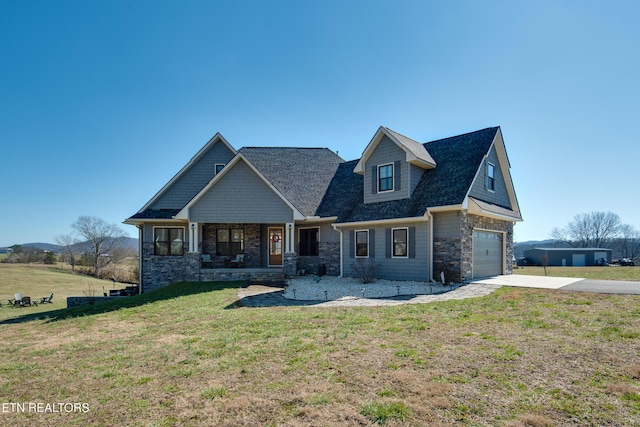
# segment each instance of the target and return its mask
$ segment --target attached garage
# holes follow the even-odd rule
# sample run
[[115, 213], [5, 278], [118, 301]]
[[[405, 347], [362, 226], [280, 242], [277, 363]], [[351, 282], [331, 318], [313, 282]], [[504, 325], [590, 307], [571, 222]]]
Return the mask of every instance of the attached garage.
[[503, 274], [503, 234], [498, 232], [482, 231], [477, 230], [473, 232], [473, 278], [499, 275]]

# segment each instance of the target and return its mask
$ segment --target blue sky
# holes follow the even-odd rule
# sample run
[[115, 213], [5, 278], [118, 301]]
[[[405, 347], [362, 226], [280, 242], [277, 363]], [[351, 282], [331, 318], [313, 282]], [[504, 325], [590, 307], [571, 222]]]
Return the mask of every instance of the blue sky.
[[[422, 142], [501, 125], [512, 167], [512, 176], [525, 221], [516, 225], [515, 240], [546, 239], [554, 226], [564, 226], [577, 213], [605, 210], [617, 213], [623, 222], [640, 228], [640, 203], [637, 194], [640, 123], [640, 25], [640, 1], [529, 1], [189, 1], [35, 1], [7, 0], [0, 2], [0, 139], [3, 179], [0, 188], [0, 246], [38, 241], [53, 242], [55, 236], [71, 232], [70, 225], [81, 215], [93, 215], [118, 224], [139, 209], [218, 131], [234, 146], [319, 146], [334, 149], [346, 160], [357, 159], [381, 124]], [[134, 237], [136, 228], [122, 225]]]

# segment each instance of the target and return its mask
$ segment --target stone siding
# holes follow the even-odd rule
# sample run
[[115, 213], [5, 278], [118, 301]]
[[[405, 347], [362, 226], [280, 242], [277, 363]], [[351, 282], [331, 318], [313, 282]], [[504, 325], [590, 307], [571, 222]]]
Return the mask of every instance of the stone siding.
[[332, 276], [338, 276], [340, 273], [340, 242], [319, 242], [318, 245], [319, 249], [318, 256], [297, 256], [297, 271], [304, 269], [306, 274], [317, 274], [320, 265], [324, 264], [326, 268], [326, 274]]
[[[506, 249], [503, 260], [506, 274], [513, 274], [512, 260], [513, 254], [513, 222], [505, 221], [474, 215], [467, 214], [466, 211], [461, 211], [459, 218], [459, 227], [460, 233], [458, 238], [452, 237], [434, 236], [434, 279], [439, 281], [441, 272], [445, 272], [445, 281], [450, 282], [461, 282], [473, 278], [473, 229], [491, 230], [504, 233], [505, 245]], [[447, 221], [449, 228], [452, 223], [450, 217]], [[449, 235], [456, 234], [449, 231]], [[438, 221], [438, 215], [434, 219]]]
[[[503, 260], [506, 274], [513, 274], [513, 267], [512, 262], [514, 254], [513, 239], [513, 222], [506, 221], [474, 215], [466, 215], [468, 219], [469, 228], [476, 228], [504, 232], [505, 246], [506, 250], [505, 251]], [[471, 244], [472, 236], [472, 229], [468, 238], [469, 240], [469, 251], [468, 270], [467, 277], [471, 277], [471, 266], [472, 248]]]
[[259, 224], [205, 224], [202, 228], [202, 245], [201, 249], [202, 253], [211, 254], [214, 259], [214, 263], [216, 267], [223, 267], [223, 259], [218, 263], [216, 259], [217, 230], [220, 228], [231, 229], [244, 229], [244, 242], [245, 264], [247, 268], [257, 268], [261, 267], [261, 236]]

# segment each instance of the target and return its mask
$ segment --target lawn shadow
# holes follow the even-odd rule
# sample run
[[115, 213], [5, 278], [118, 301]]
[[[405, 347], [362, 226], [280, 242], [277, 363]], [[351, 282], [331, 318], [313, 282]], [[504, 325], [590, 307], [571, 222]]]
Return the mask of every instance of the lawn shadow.
[[326, 301], [300, 300], [293, 300], [283, 297], [284, 291], [280, 289], [275, 289], [271, 292], [264, 292], [242, 296], [241, 298], [225, 307], [225, 309], [234, 309], [244, 307], [250, 308], [271, 307], [278, 307], [311, 306], [320, 304]]
[[[275, 288], [273, 291], [260, 291], [256, 293], [248, 293], [242, 296], [237, 300], [225, 307], [225, 309], [232, 309], [244, 307], [250, 308], [273, 307], [319, 306], [333, 300], [297, 300], [289, 299], [284, 297], [284, 290]], [[364, 300], [371, 301], [380, 301], [380, 304], [360, 304], [356, 301], [360, 298], [354, 298], [355, 301], [348, 305], [356, 306], [361, 305], [375, 306], [376, 305], [387, 305], [387, 302], [409, 302], [413, 300], [418, 296], [424, 294], [410, 294], [408, 295], [391, 296], [367, 298]], [[441, 291], [429, 294], [430, 295], [435, 295], [447, 292]]]
[[0, 324], [8, 324], [21, 323], [36, 320], [46, 320], [46, 323], [54, 322], [65, 319], [100, 314], [110, 312], [125, 308], [137, 307], [156, 302], [174, 299], [185, 296], [232, 288], [236, 289], [247, 285], [245, 281], [235, 281], [233, 282], [181, 282], [164, 287], [157, 290], [135, 296], [121, 297], [112, 300], [50, 311], [26, 314], [0, 321]]

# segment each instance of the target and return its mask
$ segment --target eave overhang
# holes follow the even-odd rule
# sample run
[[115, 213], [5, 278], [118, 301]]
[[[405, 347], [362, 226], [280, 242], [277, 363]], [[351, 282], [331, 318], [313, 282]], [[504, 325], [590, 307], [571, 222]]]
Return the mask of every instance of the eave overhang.
[[[427, 151], [422, 144], [394, 132], [382, 126], [381, 126], [365, 149], [361, 158], [358, 162], [353, 171], [356, 174], [365, 174], [365, 164], [369, 157], [383, 137], [386, 136], [405, 151], [407, 162], [425, 169], [431, 169], [436, 167], [436, 162]], [[414, 150], [406, 144], [410, 141]], [[403, 138], [408, 142], [406, 143], [401, 140]], [[419, 153], [413, 152], [418, 150]]]
[[181, 219], [188, 220], [190, 216], [189, 213], [190, 208], [196, 204], [206, 193], [232, 169], [234, 165], [243, 160], [255, 174], [281, 199], [286, 205], [292, 209], [293, 215], [293, 219], [296, 221], [305, 219], [305, 216], [260, 172], [240, 151], [219, 173], [215, 175], [211, 181], [174, 217], [177, 219]]

